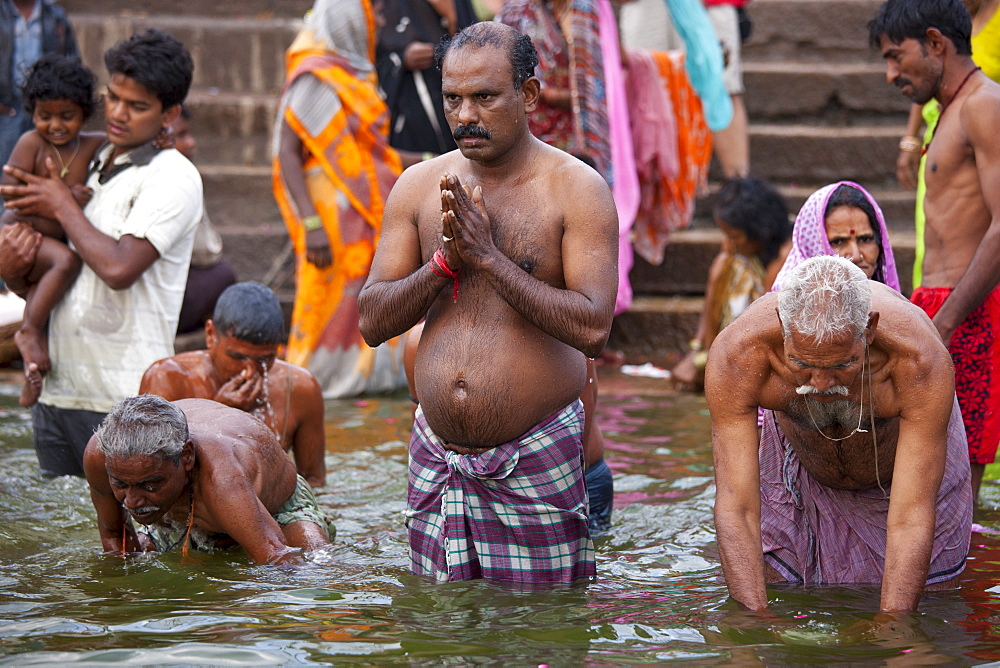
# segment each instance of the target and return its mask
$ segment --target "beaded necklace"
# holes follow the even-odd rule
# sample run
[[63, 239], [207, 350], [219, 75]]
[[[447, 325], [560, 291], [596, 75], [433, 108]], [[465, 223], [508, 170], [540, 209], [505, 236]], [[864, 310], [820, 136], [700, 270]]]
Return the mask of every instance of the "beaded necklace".
[[959, 94], [964, 86], [974, 73], [982, 68], [975, 66], [965, 76], [949, 100], [943, 104], [936, 124], [927, 143], [922, 147], [921, 156], [926, 155], [930, 145], [934, 138], [943, 118], [945, 112], [950, 105], [956, 98]]

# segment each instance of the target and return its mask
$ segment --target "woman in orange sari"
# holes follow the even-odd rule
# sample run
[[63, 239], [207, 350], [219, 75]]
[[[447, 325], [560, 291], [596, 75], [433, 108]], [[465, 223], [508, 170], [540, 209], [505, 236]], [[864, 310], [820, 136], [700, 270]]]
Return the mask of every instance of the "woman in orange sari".
[[286, 84], [280, 99], [273, 146], [273, 189], [296, 253], [296, 292], [286, 357], [289, 362], [308, 368], [319, 381], [325, 397], [332, 398], [392, 390], [406, 385], [402, 362], [402, 341], [394, 340], [373, 349], [366, 345], [358, 330], [357, 295], [366, 280], [380, 232], [384, 201], [403, 167], [399, 154], [388, 145], [389, 111], [377, 92], [374, 62], [376, 22], [370, 0], [317, 0], [303, 28], [286, 53]]

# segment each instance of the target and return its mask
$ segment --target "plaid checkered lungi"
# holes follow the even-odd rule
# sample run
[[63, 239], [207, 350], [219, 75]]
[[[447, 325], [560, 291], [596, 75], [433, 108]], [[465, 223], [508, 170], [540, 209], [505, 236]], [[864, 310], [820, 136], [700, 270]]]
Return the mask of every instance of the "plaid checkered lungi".
[[588, 526], [588, 512], [582, 453], [582, 403], [575, 401], [519, 438], [478, 454], [460, 455], [446, 450], [427, 424], [421, 408], [417, 409], [410, 445], [407, 521], [412, 572], [434, 576], [440, 581], [480, 578], [524, 584], [565, 583], [595, 576], [595, 554]]

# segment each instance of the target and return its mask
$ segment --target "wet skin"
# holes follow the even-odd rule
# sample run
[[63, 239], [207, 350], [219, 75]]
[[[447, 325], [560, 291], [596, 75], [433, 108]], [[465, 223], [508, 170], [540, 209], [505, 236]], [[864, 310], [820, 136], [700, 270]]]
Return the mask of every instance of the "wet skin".
[[[427, 319], [415, 361], [414, 380], [428, 424], [445, 441], [458, 449], [491, 447], [512, 440], [580, 396], [586, 376], [585, 356], [597, 356], [606, 340], [613, 308], [617, 261], [617, 227], [611, 193], [599, 175], [578, 160], [533, 138], [527, 131], [526, 113], [533, 110], [538, 96], [538, 81], [531, 78], [515, 90], [508, 58], [502, 50], [489, 46], [463, 48], [445, 58], [443, 73], [445, 109], [451, 128], [476, 128], [458, 140], [459, 150], [409, 168], [396, 184], [387, 203], [383, 233], [369, 279], [359, 298], [362, 333], [371, 345], [407, 330], [426, 313]], [[459, 296], [454, 301], [452, 279], [435, 275], [427, 263], [440, 248], [449, 267], [460, 272]]]
[[[936, 28], [927, 28], [923, 45], [909, 38], [896, 45], [883, 34], [878, 45], [886, 63], [886, 78], [912, 100], [921, 104], [933, 97], [943, 104], [943, 109], [925, 156], [925, 247], [922, 287], [952, 289], [932, 320], [943, 341], [950, 342], [955, 331], [987, 298], [1000, 282], [1000, 209], [1000, 157], [1000, 86], [976, 68], [970, 55], [958, 53], [954, 43]], [[985, 464], [973, 463], [973, 488], [977, 496]]]
[[294, 468], [267, 427], [244, 412], [199, 398], [175, 402], [186, 414], [191, 434], [176, 463], [158, 456], [118, 457], [105, 458], [95, 436], [88, 444], [84, 457], [84, 466], [97, 514], [98, 527], [105, 551], [111, 554], [153, 549], [148, 540], [139, 538], [127, 518], [149, 525], [186, 526], [190, 522], [196, 530], [242, 546], [256, 563], [279, 563], [300, 560], [298, 548], [312, 549], [328, 543], [317, 524], [303, 521], [280, 527], [271, 515], [291, 496], [297, 482]]
[[[820, 483], [839, 489], [874, 489], [892, 479], [887, 525], [886, 559], [882, 587], [883, 610], [913, 610], [923, 591], [933, 543], [937, 492], [942, 477], [954, 391], [953, 371], [949, 355], [928, 318], [918, 308], [882, 284], [872, 283], [872, 303], [868, 326], [859, 340], [850, 332], [821, 344], [800, 335], [785, 337], [776, 312], [777, 294], [764, 295], [741, 316], [742, 327], [725, 329], [716, 340], [706, 368], [706, 396], [712, 416], [717, 492], [715, 515], [725, 576], [732, 596], [751, 609], [766, 609], [765, 573], [760, 534], [760, 486], [758, 453], [757, 406], [774, 410], [781, 427], [807, 472]], [[823, 427], [825, 438], [813, 424], [807, 406], [817, 413], [839, 399], [849, 402], [850, 418]], [[878, 477], [875, 473], [876, 454], [871, 433], [858, 433], [842, 441], [829, 440], [848, 436], [855, 426], [862, 397], [865, 401], [864, 429], [873, 413], [878, 437]], [[834, 397], [802, 396], [795, 391], [804, 385], [825, 392], [839, 386], [848, 388], [847, 395]], [[866, 343], [871, 367], [865, 360]]]
[[297, 470], [313, 487], [325, 484], [326, 477], [325, 454], [324, 409], [321, 388], [308, 370], [276, 359], [277, 344], [254, 344], [230, 335], [220, 335], [210, 319], [206, 324], [206, 350], [186, 352], [154, 363], [143, 375], [139, 392], [159, 395], [171, 401], [186, 398], [210, 399], [253, 414], [262, 420], [278, 437], [283, 448], [294, 454]]

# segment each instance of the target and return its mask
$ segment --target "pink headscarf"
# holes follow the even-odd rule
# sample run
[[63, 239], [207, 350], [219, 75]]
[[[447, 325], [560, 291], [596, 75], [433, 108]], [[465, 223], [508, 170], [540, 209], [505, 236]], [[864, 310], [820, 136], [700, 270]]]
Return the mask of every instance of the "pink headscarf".
[[896, 290], [901, 290], [887, 228], [882, 211], [875, 199], [862, 187], [856, 183], [848, 181], [841, 181], [823, 187], [811, 195], [803, 205], [795, 221], [792, 237], [793, 246], [771, 289], [772, 292], [778, 292], [783, 281], [793, 269], [806, 259], [819, 256], [832, 256], [837, 254], [828, 241], [825, 223], [825, 211], [831, 195], [843, 184], [859, 190], [873, 207], [878, 225], [878, 234], [880, 238], [880, 253], [875, 277], [880, 277], [883, 283]]

